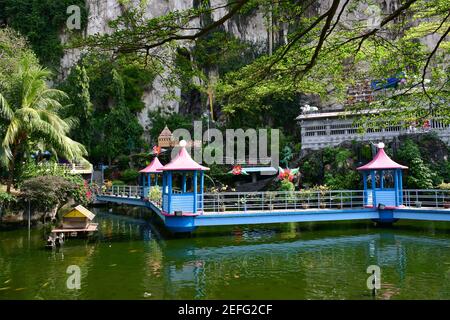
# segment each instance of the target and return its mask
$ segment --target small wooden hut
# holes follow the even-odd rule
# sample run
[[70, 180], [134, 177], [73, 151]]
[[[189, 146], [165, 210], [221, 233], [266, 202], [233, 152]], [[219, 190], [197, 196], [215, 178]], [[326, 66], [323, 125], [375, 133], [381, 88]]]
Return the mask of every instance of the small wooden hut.
[[97, 231], [98, 225], [97, 223], [92, 223], [92, 221], [95, 217], [95, 214], [90, 211], [81, 205], [78, 205], [69, 212], [64, 215], [62, 219], [62, 227], [52, 230], [52, 233], [67, 233], [88, 232], [92, 232]]

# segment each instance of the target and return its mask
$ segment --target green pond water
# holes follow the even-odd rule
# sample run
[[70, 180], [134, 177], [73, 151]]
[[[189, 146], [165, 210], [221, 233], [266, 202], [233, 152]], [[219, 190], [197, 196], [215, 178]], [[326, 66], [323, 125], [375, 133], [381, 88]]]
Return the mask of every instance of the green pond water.
[[[93, 242], [80, 239], [69, 239], [61, 249], [44, 250], [44, 229], [34, 228], [29, 235], [28, 230], [0, 231], [0, 299], [370, 299], [374, 299], [366, 286], [368, 265], [378, 265], [381, 269], [381, 287], [375, 299], [450, 299], [450, 224], [435, 222], [400, 222], [389, 228], [375, 228], [371, 222], [312, 223], [254, 226], [242, 226], [200, 229], [191, 237], [171, 237], [153, 220], [136, 218], [108, 213], [102, 209], [96, 211], [100, 230], [98, 239]], [[66, 283], [69, 276], [66, 272], [70, 265], [78, 265], [81, 271], [81, 286], [79, 290], [68, 289]], [[140, 211], [137, 215], [148, 216], [149, 212]]]

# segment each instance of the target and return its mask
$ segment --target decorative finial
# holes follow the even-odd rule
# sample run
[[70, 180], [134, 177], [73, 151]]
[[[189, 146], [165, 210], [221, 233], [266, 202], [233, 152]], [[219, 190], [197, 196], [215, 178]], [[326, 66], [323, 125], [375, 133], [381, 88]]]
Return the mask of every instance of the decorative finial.
[[385, 146], [386, 145], [382, 142], [380, 142], [377, 144], [377, 148], [379, 149], [383, 149]]
[[186, 147], [187, 143], [185, 140], [181, 140], [179, 143], [179, 146], [183, 148], [184, 147]]

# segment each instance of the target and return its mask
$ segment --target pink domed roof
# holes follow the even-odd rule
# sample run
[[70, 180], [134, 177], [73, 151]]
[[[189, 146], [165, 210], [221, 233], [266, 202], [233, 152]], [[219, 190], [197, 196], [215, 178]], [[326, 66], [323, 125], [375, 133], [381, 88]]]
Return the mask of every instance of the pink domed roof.
[[378, 146], [378, 151], [373, 160], [368, 163], [365, 165], [358, 168], [356, 169], [359, 170], [371, 170], [392, 169], [408, 169], [408, 167], [399, 164], [395, 162], [385, 153], [384, 148], [384, 144], [380, 146]]
[[181, 147], [177, 155], [171, 162], [164, 166], [159, 170], [162, 171], [182, 170], [191, 171], [197, 170], [200, 171], [205, 171], [210, 169], [208, 168], [203, 166], [194, 161], [191, 157], [187, 151], [185, 147]]
[[141, 173], [158, 173], [162, 172], [160, 170], [163, 166], [160, 162], [158, 158], [159, 157], [155, 157], [149, 165], [145, 168], [139, 171]]

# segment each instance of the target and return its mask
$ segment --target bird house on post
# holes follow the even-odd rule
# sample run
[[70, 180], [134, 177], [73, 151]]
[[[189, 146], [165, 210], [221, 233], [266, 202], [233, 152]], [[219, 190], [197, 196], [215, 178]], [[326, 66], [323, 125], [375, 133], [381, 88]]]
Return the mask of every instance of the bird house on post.
[[364, 189], [364, 206], [375, 208], [381, 206], [384, 208], [395, 208], [403, 205], [403, 195], [402, 174], [402, 170], [409, 168], [395, 162], [385, 153], [384, 149], [385, 145], [382, 141], [377, 145], [378, 151], [373, 160], [357, 169], [363, 173]]
[[159, 170], [163, 172], [162, 191], [162, 209], [165, 214], [175, 214], [176, 211], [178, 216], [184, 214], [196, 214], [203, 211], [204, 171], [210, 170], [194, 161], [186, 150], [186, 141], [180, 140], [180, 149], [176, 157], [169, 163]]

